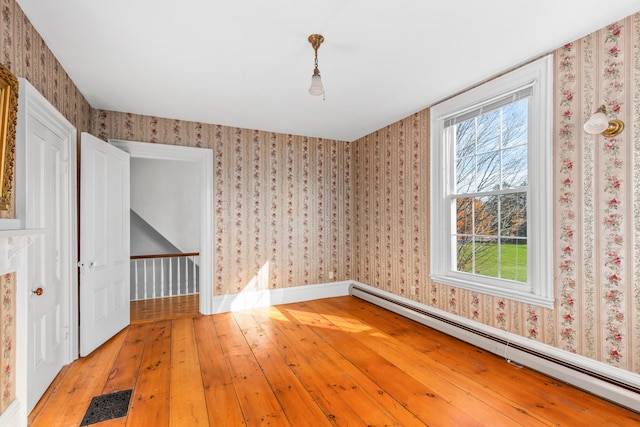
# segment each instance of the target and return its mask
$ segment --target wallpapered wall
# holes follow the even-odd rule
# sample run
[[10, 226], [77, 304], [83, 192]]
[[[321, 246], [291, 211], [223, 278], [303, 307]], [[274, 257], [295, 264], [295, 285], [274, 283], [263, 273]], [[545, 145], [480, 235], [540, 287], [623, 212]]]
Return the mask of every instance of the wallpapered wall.
[[[557, 294], [555, 339], [559, 347], [640, 373], [640, 14], [636, 14], [561, 49], [556, 52], [556, 172]], [[582, 124], [600, 104], [606, 104], [612, 116], [623, 120], [628, 128], [616, 138], [594, 137], [583, 132]]]
[[16, 349], [15, 344], [16, 332], [15, 319], [16, 315], [15, 296], [15, 273], [11, 273], [0, 276], [0, 320], [2, 324], [0, 331], [0, 413], [4, 411], [15, 398], [15, 368]]
[[25, 78], [42, 94], [75, 126], [79, 133], [90, 129], [90, 106], [73, 82], [14, 0], [0, 0], [2, 25], [0, 33], [0, 46], [2, 50], [1, 61], [15, 76]]
[[[555, 309], [551, 310], [429, 282], [429, 222], [422, 217], [429, 199], [427, 142], [428, 111], [423, 111], [353, 143], [355, 232], [353, 279], [415, 300], [428, 305], [622, 368], [640, 373], [640, 14], [636, 14], [555, 51], [555, 130], [554, 145]], [[583, 132], [582, 124], [601, 103], [607, 104], [612, 116], [624, 120], [627, 127], [617, 138], [594, 137]]]
[[[91, 107], [54, 56], [14, 0], [0, 0], [1, 16], [0, 37], [1, 61], [16, 77], [24, 77], [58, 109], [78, 130], [78, 134], [82, 131], [89, 131]], [[2, 346], [0, 384], [0, 414], [15, 398], [15, 294], [13, 290], [19, 278], [10, 275], [0, 277], [0, 288], [2, 292], [2, 307], [0, 315], [2, 319]], [[0, 218], [10, 218], [16, 216], [13, 211], [0, 213]]]
[[354, 142], [352, 149], [354, 161], [354, 207], [353, 211], [356, 227], [354, 241], [354, 273], [351, 278], [374, 287], [425, 303], [428, 297], [429, 269], [429, 220], [428, 215], [429, 193], [429, 110], [424, 110]]
[[215, 294], [233, 294], [241, 291], [315, 284], [350, 278], [352, 234], [351, 199], [353, 193], [350, 175], [351, 156], [350, 143], [197, 123], [96, 110], [92, 114], [93, 134], [103, 139], [119, 139], [211, 148], [214, 155], [214, 208], [215, 217], [214, 266]]

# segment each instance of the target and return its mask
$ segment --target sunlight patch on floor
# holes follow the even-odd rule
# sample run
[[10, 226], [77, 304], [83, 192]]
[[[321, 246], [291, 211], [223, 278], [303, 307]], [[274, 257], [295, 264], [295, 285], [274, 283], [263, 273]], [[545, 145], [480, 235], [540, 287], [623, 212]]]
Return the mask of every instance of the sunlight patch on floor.
[[269, 313], [269, 317], [272, 319], [289, 322], [289, 320], [278, 308], [274, 307], [269, 307], [268, 309]]
[[305, 325], [315, 326], [330, 329], [341, 330], [347, 332], [355, 333], [367, 331], [371, 329], [370, 327], [352, 318], [348, 318], [326, 314], [320, 314], [313, 312], [308, 312], [296, 310], [286, 310], [288, 313], [301, 323]]

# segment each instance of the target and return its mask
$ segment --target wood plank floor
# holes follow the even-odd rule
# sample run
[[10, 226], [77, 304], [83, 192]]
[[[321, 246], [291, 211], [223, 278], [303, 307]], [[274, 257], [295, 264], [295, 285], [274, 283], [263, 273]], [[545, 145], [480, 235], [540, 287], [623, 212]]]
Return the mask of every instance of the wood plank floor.
[[160, 320], [196, 317], [199, 315], [199, 294], [194, 295], [178, 296], [135, 301], [130, 302], [130, 316], [131, 324], [145, 323]]
[[509, 364], [503, 359], [353, 297], [341, 297], [212, 316], [181, 317], [131, 325], [91, 355], [75, 362], [62, 372], [30, 417], [30, 426], [78, 426], [93, 396], [134, 388], [128, 416], [94, 425], [98, 427], [135, 426], [331, 426], [640, 426], [640, 415], [532, 371]]

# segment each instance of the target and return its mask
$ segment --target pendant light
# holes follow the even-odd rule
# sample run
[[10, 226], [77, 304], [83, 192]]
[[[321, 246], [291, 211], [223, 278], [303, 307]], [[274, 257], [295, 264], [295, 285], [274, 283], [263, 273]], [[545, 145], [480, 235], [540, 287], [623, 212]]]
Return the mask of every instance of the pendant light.
[[315, 66], [311, 81], [311, 85], [309, 89], [309, 93], [314, 96], [324, 95], [324, 90], [320, 74], [318, 67], [318, 50], [320, 46], [324, 40], [323, 36], [319, 34], [313, 34], [308, 37], [308, 41], [310, 42], [314, 50], [315, 54]]

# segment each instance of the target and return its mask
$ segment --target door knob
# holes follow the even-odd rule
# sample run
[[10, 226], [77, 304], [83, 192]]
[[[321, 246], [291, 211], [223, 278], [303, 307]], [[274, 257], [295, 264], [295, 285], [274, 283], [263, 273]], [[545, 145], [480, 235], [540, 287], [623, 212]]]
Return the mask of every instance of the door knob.
[[38, 288], [32, 291], [32, 293], [36, 295], [37, 296], [41, 296], [43, 293], [43, 289], [42, 287], [38, 287]]

